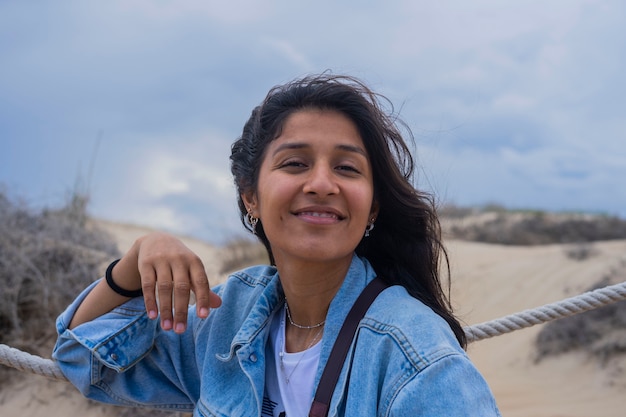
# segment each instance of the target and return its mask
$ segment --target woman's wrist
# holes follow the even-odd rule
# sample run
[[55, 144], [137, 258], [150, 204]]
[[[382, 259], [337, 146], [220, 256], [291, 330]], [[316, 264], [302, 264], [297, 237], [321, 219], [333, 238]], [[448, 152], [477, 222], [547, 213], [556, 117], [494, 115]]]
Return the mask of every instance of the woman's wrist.
[[[107, 281], [109, 287], [115, 292], [120, 295], [123, 295], [124, 290], [132, 292], [141, 290], [142, 287], [141, 278], [138, 267], [138, 248], [140, 244], [140, 239], [138, 239], [123, 257], [114, 262], [107, 268], [107, 272], [110, 272], [110, 277]], [[120, 292], [116, 291], [112, 288], [115, 286], [123, 290]], [[108, 282], [110, 278], [114, 284], [113, 286]], [[105, 274], [105, 279], [107, 278], [107, 274]]]
[[129, 298], [133, 298], [138, 297], [143, 295], [142, 288], [130, 290], [123, 287], [119, 286], [113, 278], [113, 270], [120, 261], [120, 259], [117, 259], [110, 264], [106, 269], [105, 278], [107, 284], [111, 290], [120, 295]]

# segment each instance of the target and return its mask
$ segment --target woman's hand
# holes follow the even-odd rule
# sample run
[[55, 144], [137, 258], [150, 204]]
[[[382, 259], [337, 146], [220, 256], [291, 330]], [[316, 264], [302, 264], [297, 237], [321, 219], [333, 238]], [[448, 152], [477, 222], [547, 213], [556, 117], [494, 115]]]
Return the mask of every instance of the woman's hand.
[[197, 255], [188, 248], [178, 239], [164, 233], [152, 233], [137, 240], [127, 255], [132, 259], [136, 256], [137, 270], [139, 274], [147, 311], [149, 317], [155, 319], [160, 311], [161, 327], [165, 330], [173, 330], [178, 333], [185, 331], [187, 323], [187, 314], [191, 291], [195, 292], [196, 302], [196, 313], [201, 318], [207, 318], [210, 308], [215, 308], [221, 306], [221, 299], [210, 290], [209, 283], [203, 263]]
[[[196, 294], [196, 310], [199, 317], [206, 318], [210, 309], [221, 306], [221, 298], [211, 291], [204, 267], [199, 257], [176, 238], [164, 233], [152, 233], [137, 240], [111, 271], [113, 281], [120, 287], [127, 290], [142, 289], [148, 316], [154, 319], [161, 315], [161, 325], [164, 330], [173, 330], [178, 333], [184, 332], [187, 326], [187, 313], [191, 290]], [[77, 309], [69, 325], [70, 329], [99, 317], [127, 301], [129, 299], [112, 290], [105, 280], [101, 280], [84, 299]]]

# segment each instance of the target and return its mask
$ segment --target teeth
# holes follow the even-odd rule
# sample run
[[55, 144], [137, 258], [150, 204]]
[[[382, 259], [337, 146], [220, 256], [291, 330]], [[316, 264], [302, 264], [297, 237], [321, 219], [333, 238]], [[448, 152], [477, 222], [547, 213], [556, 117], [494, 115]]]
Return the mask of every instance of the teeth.
[[329, 213], [310, 212], [306, 212], [301, 214], [315, 217], [334, 218], [337, 217], [335, 214]]

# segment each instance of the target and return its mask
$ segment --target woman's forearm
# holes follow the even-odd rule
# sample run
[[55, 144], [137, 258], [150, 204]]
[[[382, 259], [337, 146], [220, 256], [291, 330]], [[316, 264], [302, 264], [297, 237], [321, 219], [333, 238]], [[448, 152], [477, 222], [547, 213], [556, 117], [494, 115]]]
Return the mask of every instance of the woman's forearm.
[[[104, 279], [99, 282], [85, 298], [76, 311], [69, 325], [70, 330], [81, 324], [88, 322], [109, 312], [116, 307], [129, 300], [129, 298], [120, 295], [113, 291]], [[141, 288], [141, 280], [137, 265], [137, 242], [129, 251], [114, 267], [112, 271], [112, 276], [116, 284], [122, 288], [132, 290]]]

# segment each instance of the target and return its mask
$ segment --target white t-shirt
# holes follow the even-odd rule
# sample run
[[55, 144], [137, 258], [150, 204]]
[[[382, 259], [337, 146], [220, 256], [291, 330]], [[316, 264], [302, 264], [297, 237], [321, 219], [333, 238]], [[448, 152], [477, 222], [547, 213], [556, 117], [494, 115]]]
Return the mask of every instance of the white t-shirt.
[[270, 331], [270, 336], [266, 350], [266, 381], [261, 417], [307, 417], [314, 396], [313, 387], [321, 350], [321, 344], [318, 340], [315, 345], [301, 352], [291, 353], [285, 352], [285, 308], [283, 307], [273, 316]]

